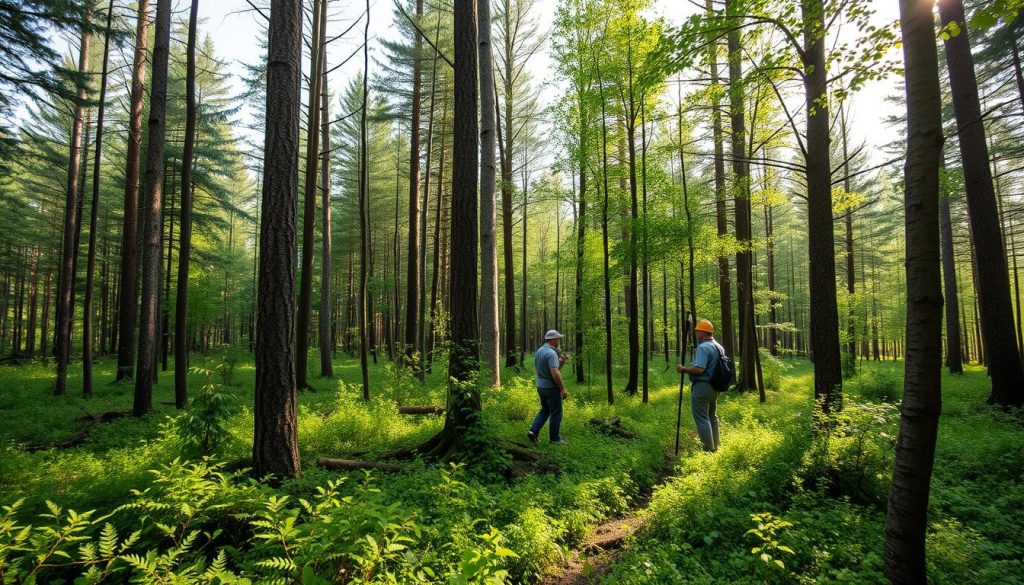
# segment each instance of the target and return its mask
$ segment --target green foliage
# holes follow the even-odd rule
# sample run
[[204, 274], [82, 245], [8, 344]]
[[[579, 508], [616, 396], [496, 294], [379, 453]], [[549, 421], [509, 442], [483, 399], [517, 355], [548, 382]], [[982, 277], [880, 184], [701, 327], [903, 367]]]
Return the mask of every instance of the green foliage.
[[770, 583], [774, 581], [777, 576], [788, 576], [782, 554], [795, 555], [793, 549], [779, 541], [784, 530], [793, 526], [791, 522], [776, 517], [768, 511], [760, 514], [750, 514], [755, 526], [744, 534], [757, 545], [752, 547], [750, 552], [762, 561], [764, 565], [762, 572], [766, 582]]
[[226, 360], [215, 369], [196, 367], [191, 368], [192, 372], [204, 376], [204, 380], [200, 393], [193, 395], [189, 409], [174, 421], [183, 446], [186, 450], [194, 450], [203, 455], [209, 455], [216, 451], [230, 436], [226, 423], [229, 415], [230, 395], [223, 393], [213, 379], [218, 371], [225, 378], [231, 377], [222, 373], [228, 368]]
[[760, 359], [765, 389], [777, 391], [782, 389], [783, 380], [787, 371], [790, 369], [790, 365], [774, 355], [766, 348], [759, 348]]
[[491, 527], [489, 531], [479, 536], [481, 543], [478, 547], [465, 550], [460, 563], [458, 573], [449, 577], [449, 583], [453, 585], [467, 585], [471, 584], [492, 585], [500, 585], [506, 583], [508, 572], [501, 568], [507, 559], [515, 559], [519, 556], [511, 550], [503, 546], [503, 539], [497, 528]]
[[903, 382], [901, 378], [894, 372], [876, 369], [865, 368], [854, 378], [846, 383], [844, 387], [845, 391], [864, 400], [875, 402], [897, 403], [901, 399]]

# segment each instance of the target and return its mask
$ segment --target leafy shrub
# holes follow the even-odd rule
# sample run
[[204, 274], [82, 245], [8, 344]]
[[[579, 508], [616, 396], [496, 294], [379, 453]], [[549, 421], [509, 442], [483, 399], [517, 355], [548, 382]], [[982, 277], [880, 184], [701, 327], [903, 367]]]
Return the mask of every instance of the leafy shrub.
[[864, 368], [856, 377], [846, 383], [846, 390], [866, 401], [896, 403], [901, 399], [903, 381], [901, 376], [894, 372], [886, 370]]
[[464, 550], [458, 571], [449, 577], [449, 584], [454, 585], [466, 585], [475, 584], [500, 585], [506, 582], [509, 576], [508, 571], [503, 568], [506, 559], [517, 559], [517, 554], [503, 545], [504, 539], [496, 528], [490, 526], [489, 531], [478, 537], [482, 544], [475, 547]]
[[781, 390], [783, 377], [790, 368], [790, 364], [787, 364], [778, 357], [771, 354], [769, 350], [765, 348], [759, 348], [763, 379], [766, 390]]
[[558, 543], [564, 532], [555, 520], [546, 515], [543, 509], [532, 507], [522, 511], [514, 523], [503, 528], [510, 547], [519, 556], [512, 560], [511, 574], [517, 582], [532, 580], [540, 576], [544, 569], [552, 565], [560, 559], [562, 550]]
[[898, 430], [899, 412], [896, 406], [887, 402], [859, 404], [848, 400], [843, 410], [824, 414], [820, 406], [816, 411], [818, 429], [810, 448], [805, 455], [798, 474], [802, 483], [813, 490], [824, 485], [835, 496], [847, 496], [858, 502], [884, 506], [888, 494], [894, 448]]

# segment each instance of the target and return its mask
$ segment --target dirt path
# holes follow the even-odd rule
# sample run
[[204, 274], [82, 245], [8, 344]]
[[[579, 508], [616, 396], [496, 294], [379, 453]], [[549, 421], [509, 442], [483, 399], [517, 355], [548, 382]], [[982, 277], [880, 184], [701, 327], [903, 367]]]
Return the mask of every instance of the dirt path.
[[[599, 583], [603, 577], [610, 571], [611, 567], [624, 553], [623, 547], [629, 538], [644, 527], [644, 519], [641, 514], [648, 506], [655, 487], [651, 487], [642, 494], [633, 510], [627, 514], [607, 521], [595, 528], [594, 532], [580, 547], [569, 552], [564, 556], [563, 565], [540, 581], [540, 585], [587, 585]], [[673, 453], [666, 453], [665, 465], [659, 473], [659, 479], [656, 485], [660, 485], [672, 475], [677, 459]], [[680, 458], [689, 455], [688, 450], [680, 452]]]

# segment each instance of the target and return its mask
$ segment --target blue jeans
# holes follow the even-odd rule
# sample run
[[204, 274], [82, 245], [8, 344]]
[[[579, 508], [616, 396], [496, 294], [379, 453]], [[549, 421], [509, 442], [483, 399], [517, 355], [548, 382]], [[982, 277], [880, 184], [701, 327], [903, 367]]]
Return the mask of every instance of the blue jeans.
[[537, 388], [541, 404], [541, 408], [534, 420], [531, 426], [530, 432], [537, 436], [545, 423], [550, 419], [549, 432], [550, 441], [556, 441], [560, 440], [560, 428], [563, 412], [563, 400], [561, 395], [561, 391], [557, 388]]
[[691, 407], [698, 434], [705, 451], [713, 452], [718, 450], [720, 443], [719, 421], [716, 410], [716, 403], [719, 392], [715, 391], [709, 382], [692, 382], [691, 387]]

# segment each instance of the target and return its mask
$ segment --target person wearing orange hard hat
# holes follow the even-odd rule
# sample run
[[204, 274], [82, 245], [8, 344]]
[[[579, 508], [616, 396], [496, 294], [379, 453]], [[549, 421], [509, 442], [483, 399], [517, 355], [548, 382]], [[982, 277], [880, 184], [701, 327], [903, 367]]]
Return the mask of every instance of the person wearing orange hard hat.
[[708, 319], [700, 319], [695, 326], [697, 343], [692, 364], [687, 366], [681, 364], [677, 366], [677, 373], [689, 374], [691, 383], [691, 408], [698, 434], [705, 451], [713, 452], [717, 450], [720, 444], [719, 422], [716, 405], [719, 392], [715, 390], [711, 383], [713, 372], [719, 367], [725, 356], [725, 350], [714, 338], [714, 326]]

